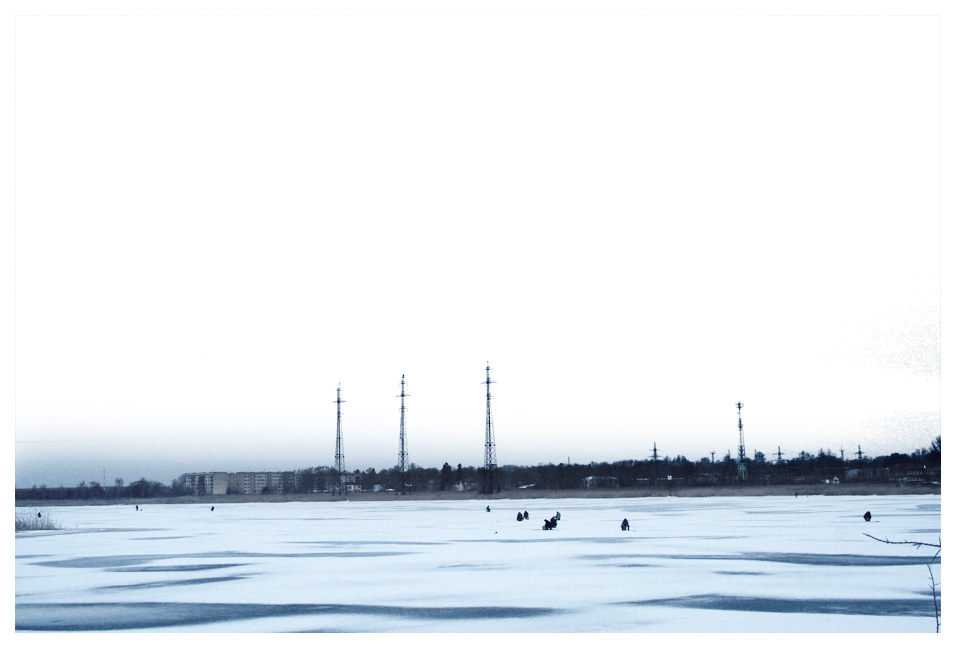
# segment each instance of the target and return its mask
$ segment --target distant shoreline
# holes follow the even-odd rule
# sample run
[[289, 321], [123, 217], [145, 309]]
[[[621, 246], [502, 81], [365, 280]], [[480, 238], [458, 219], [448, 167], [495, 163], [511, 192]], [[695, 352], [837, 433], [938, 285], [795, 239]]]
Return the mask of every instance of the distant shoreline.
[[15, 507], [40, 507], [96, 505], [254, 503], [364, 501], [406, 501], [415, 500], [432, 501], [455, 500], [498, 501], [536, 499], [589, 499], [660, 497], [721, 497], [804, 496], [875, 496], [898, 495], [940, 495], [940, 485], [926, 485], [874, 483], [854, 483], [850, 484], [755, 485], [676, 487], [646, 487], [628, 488], [547, 490], [543, 489], [514, 489], [487, 496], [474, 491], [465, 492], [443, 491], [416, 492], [404, 495], [393, 492], [373, 492], [351, 493], [340, 496], [327, 493], [298, 493], [280, 494], [187, 496], [140, 499], [131, 498], [85, 500], [16, 500]]

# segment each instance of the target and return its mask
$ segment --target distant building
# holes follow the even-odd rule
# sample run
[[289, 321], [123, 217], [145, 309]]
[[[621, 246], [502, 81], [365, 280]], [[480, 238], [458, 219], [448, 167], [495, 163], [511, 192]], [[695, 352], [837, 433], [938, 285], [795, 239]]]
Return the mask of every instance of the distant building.
[[292, 485], [294, 481], [294, 472], [240, 472], [236, 473], [218, 472], [207, 473], [187, 473], [182, 475], [181, 479], [184, 485], [185, 489], [197, 495], [213, 495], [233, 493], [238, 494], [259, 494], [264, 492], [281, 493], [286, 490], [286, 484]]
[[188, 473], [183, 475], [181, 479], [185, 488], [190, 492], [196, 495], [226, 494], [229, 486], [229, 474], [225, 472], [206, 472], [204, 473]]
[[940, 466], [927, 465], [919, 462], [910, 462], [905, 465], [897, 464], [890, 468], [890, 480], [906, 483], [931, 483], [940, 481]]
[[619, 481], [616, 477], [606, 476], [589, 476], [582, 479], [582, 488], [586, 489], [593, 488], [615, 488], [619, 487]]

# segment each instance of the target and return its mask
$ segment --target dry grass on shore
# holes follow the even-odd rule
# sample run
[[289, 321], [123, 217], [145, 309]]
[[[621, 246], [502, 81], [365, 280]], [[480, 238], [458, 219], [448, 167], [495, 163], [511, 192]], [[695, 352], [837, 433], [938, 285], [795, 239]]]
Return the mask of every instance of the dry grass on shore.
[[44, 509], [29, 508], [25, 509], [20, 509], [15, 511], [15, 532], [27, 531], [48, 530], [56, 530], [60, 529], [59, 523]]
[[390, 501], [429, 500], [493, 500], [587, 498], [683, 497], [743, 497], [809, 495], [842, 496], [941, 494], [940, 485], [920, 485], [889, 483], [839, 484], [698, 486], [692, 487], [649, 487], [583, 490], [579, 489], [557, 490], [531, 489], [514, 489], [487, 496], [476, 492], [441, 491], [437, 492], [419, 492], [403, 495], [394, 492], [356, 493], [340, 496], [323, 493], [310, 493], [188, 496], [139, 500], [126, 499], [17, 501], [16, 507], [136, 504], [170, 504], [276, 502]]

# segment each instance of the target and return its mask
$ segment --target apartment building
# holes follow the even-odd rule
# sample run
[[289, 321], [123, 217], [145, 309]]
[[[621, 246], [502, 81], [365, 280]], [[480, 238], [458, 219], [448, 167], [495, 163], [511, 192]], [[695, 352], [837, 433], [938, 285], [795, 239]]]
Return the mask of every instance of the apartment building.
[[225, 472], [206, 472], [202, 473], [190, 473], [184, 474], [181, 478], [186, 489], [193, 493], [198, 495], [217, 494], [226, 494], [229, 487], [229, 474]]
[[263, 492], [280, 493], [285, 492], [287, 484], [292, 485], [295, 475], [291, 472], [240, 472], [236, 473], [218, 472], [207, 472], [205, 473], [187, 473], [182, 475], [181, 479], [186, 489], [198, 495], [235, 493], [240, 494], [259, 494]]

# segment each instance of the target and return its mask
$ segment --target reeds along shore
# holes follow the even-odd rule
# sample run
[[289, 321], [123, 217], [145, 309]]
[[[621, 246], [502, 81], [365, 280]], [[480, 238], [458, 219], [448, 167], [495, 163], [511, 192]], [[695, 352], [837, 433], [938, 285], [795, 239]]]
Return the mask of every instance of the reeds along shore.
[[513, 489], [490, 495], [472, 491], [465, 492], [449, 491], [422, 491], [404, 495], [394, 492], [368, 492], [333, 495], [329, 493], [292, 493], [280, 494], [187, 496], [143, 499], [59, 500], [16, 500], [16, 507], [41, 507], [91, 505], [176, 504], [212, 503], [283, 502], [303, 501], [308, 502], [418, 500], [502, 500], [597, 498], [693, 497], [826, 496], [905, 495], [909, 494], [938, 495], [942, 492], [939, 485], [888, 483], [843, 484], [739, 485], [689, 487], [655, 487], [557, 490], [533, 489]]

